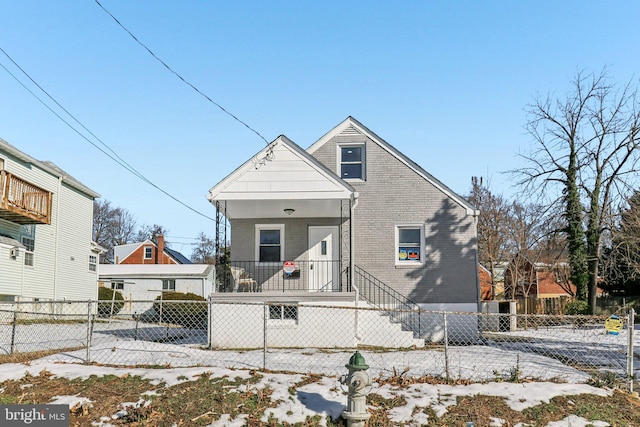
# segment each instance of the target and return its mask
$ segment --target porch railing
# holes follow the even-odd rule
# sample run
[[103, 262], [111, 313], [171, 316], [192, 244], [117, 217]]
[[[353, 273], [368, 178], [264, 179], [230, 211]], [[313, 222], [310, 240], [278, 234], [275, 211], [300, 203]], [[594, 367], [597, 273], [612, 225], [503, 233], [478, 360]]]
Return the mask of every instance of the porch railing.
[[413, 331], [415, 337], [421, 337], [420, 306], [361, 268], [354, 265], [354, 285], [357, 287], [361, 297], [375, 308], [384, 309], [393, 321], [399, 322], [404, 330]]
[[282, 291], [335, 292], [343, 290], [340, 279], [340, 264], [339, 260], [321, 261], [295, 260], [293, 264], [294, 271], [286, 273], [284, 263], [265, 263], [253, 261], [234, 261], [217, 267], [216, 288], [217, 292], [251, 292]]
[[51, 193], [12, 174], [3, 170], [0, 173], [0, 218], [2, 218], [18, 224], [49, 224], [51, 219]]

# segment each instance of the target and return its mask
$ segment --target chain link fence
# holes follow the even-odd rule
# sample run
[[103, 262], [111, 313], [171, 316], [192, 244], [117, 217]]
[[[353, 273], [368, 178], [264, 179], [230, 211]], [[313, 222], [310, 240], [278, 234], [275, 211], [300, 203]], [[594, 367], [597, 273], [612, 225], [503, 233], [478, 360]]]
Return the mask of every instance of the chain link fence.
[[[369, 308], [297, 303], [248, 303], [209, 301], [97, 301], [63, 302], [0, 303], [0, 359], [15, 361], [45, 352], [47, 358], [61, 362], [94, 363], [119, 366], [214, 366], [336, 375], [344, 373], [344, 363], [356, 348], [365, 355], [373, 375], [431, 376], [452, 381], [512, 381], [535, 380], [590, 383], [632, 387], [634, 377], [634, 328], [633, 313], [612, 320], [609, 316], [560, 316], [441, 312], [411, 310], [399, 316], [397, 312]], [[418, 319], [413, 330], [404, 330], [398, 317], [412, 316]]]

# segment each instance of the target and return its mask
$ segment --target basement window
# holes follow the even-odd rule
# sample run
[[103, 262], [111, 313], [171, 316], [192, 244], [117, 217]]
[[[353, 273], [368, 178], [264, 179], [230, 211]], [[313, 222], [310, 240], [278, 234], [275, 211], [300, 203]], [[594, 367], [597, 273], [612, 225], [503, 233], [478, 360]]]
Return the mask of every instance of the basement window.
[[274, 321], [281, 321], [286, 322], [297, 323], [298, 319], [298, 305], [269, 305], [269, 320]]

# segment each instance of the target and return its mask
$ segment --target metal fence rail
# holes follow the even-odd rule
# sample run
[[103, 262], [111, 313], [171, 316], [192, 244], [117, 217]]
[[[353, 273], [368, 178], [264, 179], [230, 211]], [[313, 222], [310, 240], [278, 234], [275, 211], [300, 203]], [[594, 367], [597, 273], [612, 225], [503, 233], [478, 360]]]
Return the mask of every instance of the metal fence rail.
[[94, 302], [65, 302], [0, 303], [0, 358], [42, 351], [53, 353], [46, 357], [64, 362], [95, 363], [117, 365], [156, 365], [170, 357], [173, 367], [201, 365], [337, 374], [353, 349], [367, 352], [367, 360], [372, 369], [384, 375], [432, 376], [452, 380], [491, 381], [551, 380], [573, 382], [603, 382], [632, 388], [634, 376], [634, 311], [619, 319], [621, 330], [615, 335], [605, 329], [606, 316], [556, 316], [439, 312], [411, 310], [410, 314], [420, 319], [422, 335], [416, 340], [412, 331], [405, 331], [386, 310], [347, 306], [276, 303], [234, 303], [215, 301], [159, 301]]

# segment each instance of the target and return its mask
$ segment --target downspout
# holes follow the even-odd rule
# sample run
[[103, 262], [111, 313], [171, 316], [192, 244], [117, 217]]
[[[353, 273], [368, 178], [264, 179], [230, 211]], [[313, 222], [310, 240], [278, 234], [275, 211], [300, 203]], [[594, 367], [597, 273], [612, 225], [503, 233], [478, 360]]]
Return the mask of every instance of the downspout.
[[349, 236], [350, 240], [349, 251], [349, 281], [350, 289], [355, 290], [355, 308], [354, 331], [355, 340], [360, 340], [359, 329], [359, 312], [358, 308], [359, 302], [359, 289], [355, 286], [354, 273], [354, 268], [355, 264], [354, 259], [354, 240], [355, 242], [354, 223], [355, 209], [358, 203], [359, 193], [355, 192], [351, 194], [350, 207], [350, 223]]
[[358, 199], [359, 195], [358, 191], [351, 194], [350, 222], [349, 239], [350, 237], [349, 260], [349, 283], [350, 289], [355, 289], [354, 278], [354, 252], [355, 240], [354, 223], [355, 209], [358, 204]]
[[54, 269], [53, 276], [54, 280], [53, 287], [53, 300], [55, 301], [57, 298], [58, 266], [58, 262], [59, 240], [59, 230], [60, 218], [59, 214], [60, 204], [60, 195], [61, 185], [63, 178], [61, 175], [58, 179], [56, 199], [56, 215], [55, 234], [54, 257]]

